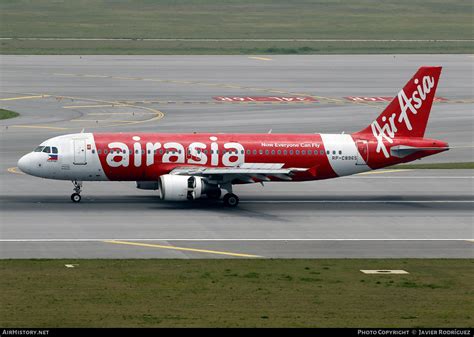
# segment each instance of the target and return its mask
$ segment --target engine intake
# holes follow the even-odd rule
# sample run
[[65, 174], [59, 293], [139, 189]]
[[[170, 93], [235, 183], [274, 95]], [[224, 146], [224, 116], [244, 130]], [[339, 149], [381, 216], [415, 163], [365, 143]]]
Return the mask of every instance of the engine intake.
[[159, 180], [159, 184], [160, 198], [163, 200], [175, 201], [192, 200], [200, 198], [210, 190], [214, 188], [213, 185], [208, 184], [204, 179], [200, 177], [176, 175], [168, 175], [162, 175]]

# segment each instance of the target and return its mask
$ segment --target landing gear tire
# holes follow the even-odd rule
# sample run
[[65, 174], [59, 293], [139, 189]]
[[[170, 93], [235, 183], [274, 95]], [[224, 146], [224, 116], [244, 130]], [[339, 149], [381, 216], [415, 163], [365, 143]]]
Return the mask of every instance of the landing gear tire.
[[71, 200], [76, 203], [80, 202], [81, 201], [81, 197], [79, 193], [73, 193], [71, 196]]
[[74, 193], [71, 196], [71, 200], [75, 203], [77, 203], [81, 201], [81, 197], [80, 194], [82, 190], [82, 181], [72, 181], [74, 187], [73, 189]]
[[213, 190], [207, 193], [207, 197], [210, 199], [214, 200], [218, 200], [221, 196], [222, 192], [221, 194], [221, 189], [215, 189], [217, 190]]
[[239, 201], [239, 200], [238, 196], [232, 193], [228, 193], [224, 195], [223, 201], [225, 206], [228, 207], [235, 207], [238, 205]]

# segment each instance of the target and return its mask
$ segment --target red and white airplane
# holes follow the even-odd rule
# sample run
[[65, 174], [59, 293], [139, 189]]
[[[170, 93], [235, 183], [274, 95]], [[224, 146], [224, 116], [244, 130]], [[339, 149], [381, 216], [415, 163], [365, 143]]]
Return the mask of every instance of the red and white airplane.
[[352, 134], [223, 134], [111, 133], [83, 133], [63, 135], [46, 140], [32, 152], [22, 157], [18, 162], [18, 167], [27, 174], [50, 179], [71, 180], [74, 185], [74, 192], [71, 196], [72, 202], [80, 202], [83, 181], [136, 181], [139, 189], [159, 190], [161, 199], [174, 201], [199, 199], [204, 196], [213, 199], [220, 199], [222, 190], [226, 191], [223, 197], [224, 206], [236, 207], [240, 200], [232, 191], [232, 184], [262, 183], [269, 181], [306, 181], [341, 177], [414, 160], [448, 150], [448, 145], [445, 141], [423, 138], [442, 67], [421, 67], [383, 112], [367, 128]]

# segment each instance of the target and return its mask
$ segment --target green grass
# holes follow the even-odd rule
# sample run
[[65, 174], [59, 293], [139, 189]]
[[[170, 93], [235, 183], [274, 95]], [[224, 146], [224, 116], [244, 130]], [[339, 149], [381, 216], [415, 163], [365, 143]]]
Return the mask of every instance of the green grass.
[[[303, 327], [401, 327], [470, 327], [473, 323], [474, 304], [472, 300], [474, 271], [473, 259], [454, 259], [438, 260], [430, 259], [302, 260], [0, 260], [0, 326], [7, 327], [27, 326], [32, 327], [164, 327], [271, 327], [280, 326]], [[410, 275], [363, 275], [359, 269], [403, 269], [409, 271]], [[78, 264], [77, 268], [64, 268], [66, 263]]]
[[[283, 0], [244, 0], [230, 1], [208, 0], [141, 0], [129, 1], [83, 0], [79, 1], [21, 0], [16, 1], [0, 0], [0, 33], [2, 37], [45, 37], [106, 38], [181, 38], [192, 39], [201, 38], [250, 39], [254, 38], [269, 39], [413, 39], [473, 39], [472, 20], [473, 9], [470, 0], [445, 1], [441, 0], [419, 0], [383, 1], [361, 0], [356, 2], [335, 0], [318, 1], [304, 0], [289, 1]], [[474, 48], [473, 42], [284, 42], [203, 42], [183, 41], [22, 41], [2, 41], [1, 50], [3, 54], [218, 54], [233, 54], [360, 53], [471, 53]]]
[[389, 168], [398, 169], [474, 169], [474, 162], [455, 162], [453, 163], [437, 163], [415, 164], [403, 164], [392, 166]]
[[0, 120], [12, 118], [19, 116], [19, 113], [12, 111], [4, 109], [0, 109]]

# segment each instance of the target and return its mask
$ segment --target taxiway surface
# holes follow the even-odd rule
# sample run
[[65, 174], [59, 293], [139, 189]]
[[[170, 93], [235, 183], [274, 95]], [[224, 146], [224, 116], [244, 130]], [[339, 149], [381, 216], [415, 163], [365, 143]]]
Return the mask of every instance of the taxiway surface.
[[[365, 127], [388, 103], [355, 103], [344, 98], [350, 96], [374, 97], [394, 95], [421, 65], [444, 65], [437, 95], [448, 100], [434, 105], [426, 136], [448, 141], [453, 149], [422, 162], [456, 162], [473, 161], [473, 72], [471, 55], [382, 55], [378, 56], [273, 56], [260, 59], [236, 56], [1, 56], [1, 89], [0, 106], [20, 112], [21, 117], [1, 122], [0, 142], [1, 162], [0, 184], [1, 194], [0, 258], [46, 257], [83, 258], [162, 257], [166, 258], [265, 257], [473, 257], [473, 170], [419, 170], [375, 173], [325, 181], [292, 184], [284, 183], [236, 187], [242, 202], [238, 209], [228, 209], [204, 200], [189, 204], [159, 202], [156, 192], [136, 190], [133, 183], [86, 183], [81, 204], [72, 204], [69, 199], [72, 187], [71, 182], [49, 181], [20, 174], [15, 168], [18, 158], [46, 139], [61, 134], [78, 132], [84, 127], [86, 131], [185, 132], [297, 132], [353, 132]], [[314, 97], [316, 103], [223, 103], [212, 97], [261, 96]]]

